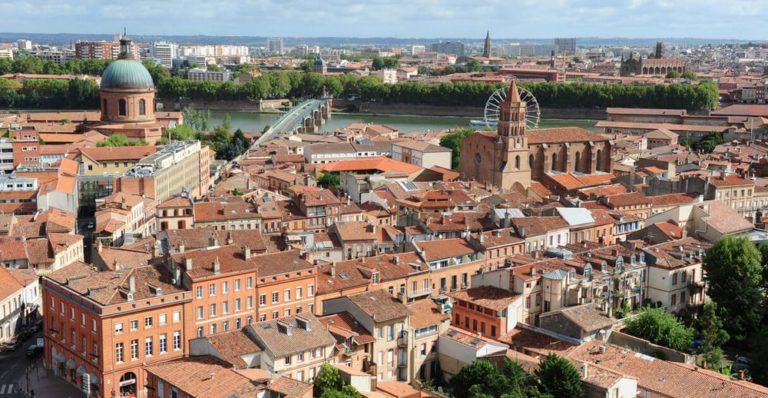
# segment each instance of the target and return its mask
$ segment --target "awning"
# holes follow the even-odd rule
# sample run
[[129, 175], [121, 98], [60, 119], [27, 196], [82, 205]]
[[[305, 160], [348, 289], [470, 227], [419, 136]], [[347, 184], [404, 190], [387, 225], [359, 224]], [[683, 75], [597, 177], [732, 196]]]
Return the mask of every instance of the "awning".
[[75, 362], [73, 359], [69, 359], [66, 363], [66, 367], [69, 369], [74, 369], [77, 367]]
[[99, 384], [99, 380], [98, 376], [94, 373], [90, 373], [90, 380], [91, 384], [97, 385]]
[[85, 368], [82, 365], [77, 368], [76, 375], [79, 377], [86, 373], [87, 373]]

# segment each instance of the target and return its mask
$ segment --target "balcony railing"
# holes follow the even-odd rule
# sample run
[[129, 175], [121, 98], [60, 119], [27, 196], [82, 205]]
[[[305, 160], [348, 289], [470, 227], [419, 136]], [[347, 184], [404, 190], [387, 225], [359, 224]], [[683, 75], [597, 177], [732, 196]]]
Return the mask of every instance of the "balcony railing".
[[413, 290], [408, 292], [408, 296], [409, 298], [413, 298], [430, 295], [432, 293], [432, 289], [428, 288], [424, 288], [426, 289]]

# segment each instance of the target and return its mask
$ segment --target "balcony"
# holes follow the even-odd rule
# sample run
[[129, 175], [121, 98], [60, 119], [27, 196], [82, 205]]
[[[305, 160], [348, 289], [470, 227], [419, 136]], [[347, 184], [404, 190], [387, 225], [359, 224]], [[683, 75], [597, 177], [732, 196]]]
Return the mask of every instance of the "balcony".
[[706, 285], [704, 281], [689, 281], [687, 285], [692, 294], [703, 291], [704, 290]]
[[400, 336], [398, 337], [397, 342], [398, 347], [403, 348], [407, 347], [408, 345], [408, 333], [406, 332], [402, 332]]
[[408, 298], [411, 299], [419, 297], [426, 296], [430, 295], [432, 293], [432, 289], [428, 288], [424, 289], [414, 290], [408, 292]]

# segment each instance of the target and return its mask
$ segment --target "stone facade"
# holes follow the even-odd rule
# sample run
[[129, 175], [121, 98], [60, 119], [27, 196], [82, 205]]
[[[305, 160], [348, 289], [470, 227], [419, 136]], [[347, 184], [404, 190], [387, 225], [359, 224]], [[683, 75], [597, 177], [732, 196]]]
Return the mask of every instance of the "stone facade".
[[155, 94], [154, 89], [105, 89], [101, 89], [101, 101], [102, 121], [112, 123], [125, 123], [154, 122], [156, 121], [154, 109], [155, 105]]
[[514, 80], [507, 97], [502, 105], [497, 132], [480, 131], [462, 141], [460, 167], [462, 179], [477, 181], [504, 189], [510, 189], [516, 182], [527, 189], [532, 180], [540, 180], [545, 173], [576, 173], [593, 174], [597, 172], [610, 172], [612, 168], [612, 144], [609, 138], [575, 127], [544, 129], [526, 131], [525, 120], [525, 103], [520, 100]]

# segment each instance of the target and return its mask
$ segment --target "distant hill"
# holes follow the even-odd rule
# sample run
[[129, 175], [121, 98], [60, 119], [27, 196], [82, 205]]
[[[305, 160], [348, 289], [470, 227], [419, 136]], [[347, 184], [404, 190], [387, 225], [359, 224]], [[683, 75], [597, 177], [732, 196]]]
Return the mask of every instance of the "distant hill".
[[[460, 41], [468, 43], [479, 43], [484, 38], [436, 38], [432, 39], [416, 38], [368, 37], [361, 38], [353, 37], [283, 37], [286, 46], [291, 46], [299, 44], [318, 45], [327, 47], [338, 46], [359, 46], [368, 45], [391, 46], [404, 46], [414, 44], [428, 44], [443, 41]], [[693, 45], [713, 44], [714, 45], [747, 43], [749, 40], [681, 38], [605, 38], [587, 37], [577, 39], [577, 46], [618, 46], [651, 47], [658, 41], [663, 41], [668, 44]], [[251, 36], [165, 35], [134, 35], [130, 35], [137, 42], [150, 42], [163, 40], [176, 42], [182, 44], [223, 44], [242, 45], [254, 47], [266, 45], [267, 37]], [[64, 33], [54, 34], [32, 33], [9, 33], [0, 33], [0, 42], [14, 42], [19, 39], [27, 39], [39, 44], [60, 45], [78, 41], [87, 41], [112, 40], [114, 34], [82, 34]], [[492, 38], [495, 44], [512, 42], [525, 43], [552, 44], [553, 38]]]

